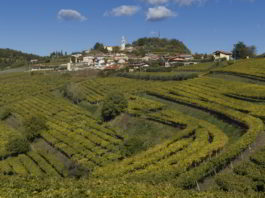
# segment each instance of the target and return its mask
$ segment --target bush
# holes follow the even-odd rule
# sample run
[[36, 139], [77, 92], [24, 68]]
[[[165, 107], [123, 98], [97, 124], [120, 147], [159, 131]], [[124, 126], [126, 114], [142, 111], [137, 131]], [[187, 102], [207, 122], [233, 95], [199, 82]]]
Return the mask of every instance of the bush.
[[139, 137], [133, 137], [129, 139], [125, 141], [125, 142], [121, 149], [122, 152], [124, 157], [129, 157], [147, 148], [146, 147], [144, 144], [145, 143], [143, 139]]
[[63, 96], [69, 99], [76, 104], [77, 104], [86, 99], [86, 97], [79, 86], [73, 83], [69, 83], [71, 84], [67, 84], [62, 88], [61, 92], [62, 91]]
[[48, 128], [44, 119], [40, 117], [32, 117], [29, 119], [24, 121], [24, 125], [25, 129], [24, 132], [26, 139], [32, 142], [36, 138], [40, 136], [41, 131], [45, 130], [49, 129]]
[[189, 73], [191, 72], [185, 73], [167, 72], [157, 72], [153, 73], [149, 72], [139, 72], [137, 73], [121, 73], [117, 76], [128, 78], [136, 79], [145, 80], [170, 81], [179, 81], [186, 80], [198, 77], [198, 74], [196, 73]]
[[171, 72], [172, 70], [172, 68], [160, 67], [150, 67], [146, 69], [146, 72]]
[[8, 143], [6, 145], [6, 150], [11, 153], [14, 154], [18, 154], [27, 153], [30, 149], [30, 145], [26, 138], [25, 138], [18, 136], [10, 136], [8, 139]]
[[233, 65], [235, 62], [231, 60], [230, 60], [228, 61], [227, 62], [228, 65]]
[[11, 110], [7, 108], [4, 108], [0, 110], [0, 120], [4, 120], [8, 118], [11, 114]]
[[104, 120], [105, 121], [109, 121], [119, 115], [121, 115], [119, 114], [125, 111], [125, 110], [128, 106], [128, 102], [124, 95], [122, 93], [118, 92], [116, 92], [109, 94], [105, 99], [103, 105], [101, 113], [102, 117]]
[[221, 190], [229, 192], [233, 192], [235, 191], [242, 192], [246, 193], [247, 192], [253, 193], [256, 187], [251, 181], [249, 178], [237, 175], [228, 174], [224, 174], [216, 177], [215, 181], [218, 186], [220, 189]]

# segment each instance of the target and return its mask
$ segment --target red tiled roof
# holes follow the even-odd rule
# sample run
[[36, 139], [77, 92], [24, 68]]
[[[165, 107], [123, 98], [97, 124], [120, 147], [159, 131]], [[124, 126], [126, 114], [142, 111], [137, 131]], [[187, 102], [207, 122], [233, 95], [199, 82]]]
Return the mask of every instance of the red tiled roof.
[[118, 65], [113, 65], [105, 67], [105, 69], [109, 70], [113, 70], [120, 69], [120, 66]]

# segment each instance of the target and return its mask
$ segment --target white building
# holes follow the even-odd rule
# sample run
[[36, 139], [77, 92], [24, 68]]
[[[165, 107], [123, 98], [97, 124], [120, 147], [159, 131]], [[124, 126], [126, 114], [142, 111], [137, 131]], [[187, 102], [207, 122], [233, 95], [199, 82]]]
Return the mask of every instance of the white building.
[[86, 56], [88, 57], [83, 57], [83, 63], [85, 63], [89, 65], [92, 65], [94, 62], [94, 57], [92, 56]]
[[67, 69], [68, 71], [72, 71], [73, 70], [72, 63], [68, 63], [67, 65]]
[[104, 46], [105, 50], [106, 48], [108, 52], [113, 52], [113, 47], [111, 46]]
[[[82, 54], [75, 54], [71, 56], [75, 58], [75, 63], [81, 62], [79, 60], [81, 56], [82, 58]], [[70, 63], [72, 63], [72, 59], [70, 59]]]
[[34, 59], [30, 60], [31, 63], [34, 64], [32, 63], [37, 63], [38, 61], [38, 59]]
[[234, 59], [232, 57], [232, 53], [230, 52], [221, 51], [217, 51], [213, 53], [214, 59], [217, 60], [226, 59], [228, 61]]
[[123, 51], [126, 49], [126, 40], [124, 36], [123, 36], [121, 41], [121, 45], [120, 50]]
[[130, 46], [131, 47], [126, 47], [126, 51], [131, 53], [132, 52], [134, 51], [134, 47]]

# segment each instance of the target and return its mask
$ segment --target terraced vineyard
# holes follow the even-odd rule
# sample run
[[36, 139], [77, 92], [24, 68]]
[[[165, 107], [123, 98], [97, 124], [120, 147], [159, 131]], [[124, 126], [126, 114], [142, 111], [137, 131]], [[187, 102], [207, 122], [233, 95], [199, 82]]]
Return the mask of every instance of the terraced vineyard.
[[[200, 71], [207, 72], [192, 79], [177, 81], [161, 81], [129, 79], [124, 77], [88, 78], [65, 74], [38, 74], [32, 75], [19, 73], [0, 76], [0, 108], [10, 112], [0, 120], [0, 197], [75, 197], [261, 197], [265, 196], [265, 174], [264, 158], [265, 136], [264, 131], [265, 109], [265, 88], [263, 84], [257, 83], [263, 80], [262, 69], [265, 64], [265, 59], [255, 59], [236, 62], [232, 65], [217, 67], [206, 65]], [[122, 122], [126, 126], [126, 119], [133, 119], [140, 122], [152, 123], [175, 130], [173, 134], [162, 130], [150, 135], [150, 140], [159, 134], [155, 142], [148, 142], [147, 146], [130, 155], [123, 153], [128, 143], [129, 130], [115, 125], [118, 119], [106, 123], [94, 115], [100, 108], [107, 94], [118, 91], [122, 92], [128, 101], [128, 109], [119, 117], [127, 116]], [[24, 121], [32, 117], [40, 117], [44, 119], [47, 126], [34, 141], [30, 142], [29, 151], [22, 153], [11, 153], [6, 146], [11, 135], [22, 136], [24, 129]], [[63, 87], [69, 83], [73, 84], [82, 95], [82, 100], [73, 102], [62, 94]], [[228, 80], [219, 76], [215, 77], [216, 72], [226, 72], [242, 80]], [[141, 125], [136, 122], [132, 128]], [[190, 66], [189, 71], [197, 68]], [[251, 82], [246, 81], [251, 77]]]

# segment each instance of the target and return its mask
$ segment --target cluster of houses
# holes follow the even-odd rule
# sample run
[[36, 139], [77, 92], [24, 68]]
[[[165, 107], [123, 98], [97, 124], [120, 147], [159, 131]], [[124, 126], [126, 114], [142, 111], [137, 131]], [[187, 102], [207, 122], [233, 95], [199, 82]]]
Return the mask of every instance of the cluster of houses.
[[[53, 66], [45, 67], [37, 64], [30, 70], [34, 71], [45, 70], [45, 71], [50, 70], [58, 70], [77, 71], [89, 69], [106, 70], [117, 70], [126, 67], [130, 67], [130, 71], [134, 71], [138, 69], [145, 68], [150, 66], [149, 64], [153, 61], [158, 61], [166, 67], [170, 67], [176, 65], [189, 65], [198, 64], [200, 61], [194, 59], [194, 56], [190, 54], [178, 54], [174, 56], [161, 56], [151, 53], [147, 54], [143, 57], [137, 57], [123, 51], [120, 53], [113, 53], [113, 47], [106, 47], [109, 53], [100, 53], [91, 55], [88, 51], [82, 54], [72, 54], [69, 63], [57, 66]], [[233, 60], [231, 52], [219, 51], [215, 51], [213, 55], [215, 61], [225, 60], [230, 61], [228, 60]], [[31, 60], [32, 64], [37, 63], [37, 60]]]
[[100, 54], [91, 56], [85, 56], [81, 54], [77, 54], [73, 55], [70, 61], [67, 65], [67, 71], [75, 71], [87, 69], [96, 69], [101, 70], [112, 69], [120, 69], [129, 66], [130, 68], [137, 69], [144, 67], [145, 68], [150, 66], [150, 62], [156, 61], [160, 61], [166, 67], [170, 67], [175, 64], [180, 64], [187, 65], [196, 64], [199, 62], [195, 60], [193, 56], [189, 54], [180, 54], [173, 56], [161, 56], [154, 54], [150, 53], [141, 58], [133, 56], [129, 56], [124, 53], [118, 53], [114, 54]]
[[70, 61], [67, 65], [67, 70], [70, 71], [75, 71], [87, 69], [95, 69], [102, 70], [110, 68], [121, 68], [125, 67], [128, 63], [129, 57], [124, 53], [109, 54], [105, 54], [101, 53], [103, 54], [92, 55], [86, 56], [87, 55], [78, 54], [72, 55]]

